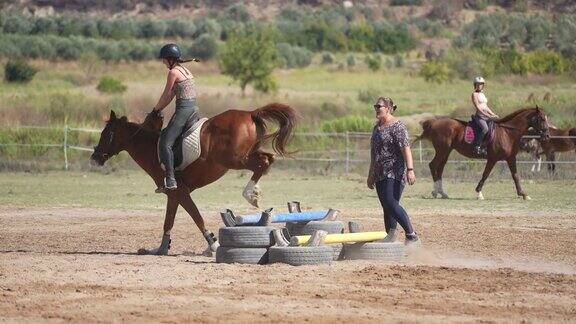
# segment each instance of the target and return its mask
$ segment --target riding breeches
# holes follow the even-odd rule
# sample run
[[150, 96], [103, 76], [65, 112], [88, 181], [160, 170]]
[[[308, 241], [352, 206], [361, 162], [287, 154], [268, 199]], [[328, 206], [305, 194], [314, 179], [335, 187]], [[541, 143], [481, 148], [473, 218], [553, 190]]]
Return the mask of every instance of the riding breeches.
[[174, 157], [172, 148], [177, 138], [181, 135], [188, 120], [196, 114], [195, 120], [198, 120], [198, 109], [195, 100], [178, 99], [176, 102], [176, 108], [174, 114], [166, 127], [161, 132], [159, 142], [160, 161], [164, 165], [167, 176], [174, 176]]
[[477, 116], [476, 120], [478, 124], [480, 129], [480, 133], [476, 142], [477, 144], [481, 144], [488, 133], [489, 131], [488, 120], [485, 119], [480, 116], [477, 115], [476, 118]]

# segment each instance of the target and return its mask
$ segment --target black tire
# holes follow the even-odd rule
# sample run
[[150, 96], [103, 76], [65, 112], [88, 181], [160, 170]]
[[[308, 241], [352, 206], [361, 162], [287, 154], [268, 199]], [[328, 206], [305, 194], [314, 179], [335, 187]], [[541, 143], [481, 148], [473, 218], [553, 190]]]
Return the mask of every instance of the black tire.
[[268, 249], [264, 248], [243, 248], [227, 247], [219, 246], [216, 252], [216, 263], [230, 263], [253, 264], [266, 264], [268, 261]]
[[346, 244], [344, 248], [344, 258], [347, 260], [378, 260], [388, 262], [401, 262], [405, 260], [406, 256], [406, 249], [403, 243], [391, 243], [370, 242], [366, 243]]
[[260, 248], [266, 248], [274, 244], [271, 232], [275, 227], [263, 226], [239, 226], [237, 227], [222, 227], [219, 231], [219, 235], [220, 245], [226, 247]]
[[333, 249], [333, 259], [334, 261], [343, 260], [344, 258], [344, 245], [340, 243], [338, 244], [330, 244], [329, 247], [330, 245]]
[[328, 245], [322, 245], [324, 246], [306, 247], [282, 247], [274, 246], [269, 249], [269, 259], [270, 263], [286, 263], [294, 266], [305, 265], [329, 264], [333, 261], [334, 249]]
[[325, 231], [329, 234], [336, 234], [343, 233], [344, 229], [344, 223], [340, 221], [311, 221], [309, 222], [287, 223], [286, 226], [291, 236], [304, 235], [311, 235], [314, 231], [321, 230]]

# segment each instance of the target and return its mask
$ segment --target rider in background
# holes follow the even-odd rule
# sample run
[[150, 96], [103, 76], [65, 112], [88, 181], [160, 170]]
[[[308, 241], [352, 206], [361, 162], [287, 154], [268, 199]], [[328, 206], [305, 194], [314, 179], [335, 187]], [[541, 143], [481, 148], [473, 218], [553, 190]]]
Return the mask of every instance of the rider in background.
[[176, 190], [177, 184], [174, 173], [174, 159], [172, 147], [176, 139], [180, 136], [187, 121], [191, 118], [198, 119], [198, 108], [196, 102], [196, 94], [194, 77], [190, 71], [180, 64], [191, 60], [185, 61], [181, 59], [181, 51], [177, 44], [166, 44], [161, 48], [159, 57], [169, 70], [165, 87], [163, 92], [158, 102], [151, 113], [158, 115], [176, 96], [176, 106], [174, 114], [166, 127], [161, 132], [159, 142], [159, 148], [160, 160], [164, 167], [166, 172], [164, 180], [164, 190]]
[[500, 118], [487, 106], [488, 100], [483, 91], [485, 85], [485, 81], [483, 77], [479, 76], [474, 78], [474, 91], [471, 97], [473, 104], [475, 108], [475, 112], [476, 120], [479, 125], [481, 129], [481, 132], [474, 141], [476, 153], [482, 155], [484, 152], [482, 145], [483, 141], [489, 130], [488, 121], [494, 119]]

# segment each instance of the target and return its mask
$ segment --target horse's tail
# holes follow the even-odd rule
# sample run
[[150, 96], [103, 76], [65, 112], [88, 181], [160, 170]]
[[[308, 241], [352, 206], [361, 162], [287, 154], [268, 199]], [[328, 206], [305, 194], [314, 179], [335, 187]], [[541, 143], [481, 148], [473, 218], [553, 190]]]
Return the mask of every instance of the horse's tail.
[[435, 118], [431, 118], [420, 122], [421, 125], [423, 129], [423, 132], [412, 141], [412, 144], [423, 139], [428, 139], [428, 140], [432, 139], [430, 138], [432, 126], [433, 121], [437, 119]]
[[[255, 147], [257, 148], [264, 142], [272, 138], [272, 146], [275, 152], [282, 156], [290, 155], [290, 153], [286, 151], [286, 147], [291, 137], [298, 118], [297, 112], [289, 106], [278, 103], [272, 103], [251, 112], [252, 118], [257, 127], [258, 141]], [[277, 131], [266, 135], [267, 126], [265, 121], [273, 121], [277, 123], [279, 127]]]

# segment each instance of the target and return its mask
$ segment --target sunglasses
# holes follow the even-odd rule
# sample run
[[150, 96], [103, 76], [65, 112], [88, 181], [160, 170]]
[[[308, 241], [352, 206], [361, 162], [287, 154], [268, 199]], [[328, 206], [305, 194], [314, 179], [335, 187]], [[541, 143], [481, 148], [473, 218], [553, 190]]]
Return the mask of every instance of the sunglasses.
[[376, 104], [373, 106], [375, 110], [379, 110], [380, 108], [384, 108], [387, 106], [383, 105]]

